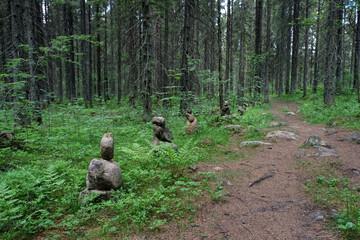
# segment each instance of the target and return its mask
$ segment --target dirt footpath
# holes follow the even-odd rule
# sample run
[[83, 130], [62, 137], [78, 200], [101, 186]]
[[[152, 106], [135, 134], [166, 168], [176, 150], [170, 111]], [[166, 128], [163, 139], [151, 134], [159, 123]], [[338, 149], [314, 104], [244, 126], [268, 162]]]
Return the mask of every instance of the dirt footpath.
[[[316, 154], [316, 149], [308, 149], [298, 148], [312, 135], [319, 136], [338, 153], [341, 157], [328, 157], [320, 158], [325, 160], [330, 158], [340, 161], [343, 169], [360, 169], [359, 157], [360, 153], [360, 148], [358, 144], [348, 141], [337, 141], [346, 134], [346, 130], [339, 129], [330, 135], [326, 134], [327, 130], [331, 130], [322, 125], [311, 125], [305, 121], [296, 113], [297, 109], [295, 104], [273, 100], [274, 108], [270, 111], [282, 121], [287, 122], [288, 126], [279, 127], [278, 130], [290, 131], [300, 136], [299, 140], [290, 140], [278, 138], [274, 141], [270, 139], [265, 140], [273, 145], [271, 146], [245, 147], [256, 152], [251, 157], [228, 163], [204, 164], [199, 167], [201, 171], [212, 171], [215, 167], [219, 167], [218, 174], [223, 181], [227, 199], [219, 204], [208, 201], [196, 215], [193, 223], [177, 227], [169, 226], [164, 229], [156, 236], [149, 236], [145, 239], [240, 239], [248, 240], [271, 239], [342, 239], [326, 229], [326, 214], [309, 200], [304, 188], [305, 181], [302, 177], [301, 170], [297, 163], [303, 158], [312, 159], [320, 159]], [[233, 151], [244, 151], [238, 147], [236, 136], [234, 138]], [[284, 109], [294, 112], [295, 116], [285, 114]], [[250, 183], [263, 178], [263, 180], [255, 183], [249, 188]]]

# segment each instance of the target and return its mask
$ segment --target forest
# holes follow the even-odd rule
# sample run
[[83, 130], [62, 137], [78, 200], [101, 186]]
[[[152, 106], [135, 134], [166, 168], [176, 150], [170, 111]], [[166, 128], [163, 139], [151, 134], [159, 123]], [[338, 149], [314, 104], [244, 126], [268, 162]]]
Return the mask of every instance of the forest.
[[[357, 171], [356, 162], [359, 155], [360, 131], [360, 2], [354, 0], [126, 0], [5, 0], [0, 2], [0, 238], [5, 239], [215, 239], [230, 239], [230, 226], [223, 226], [215, 220], [212, 225], [218, 227], [209, 231], [196, 223], [199, 212], [211, 203], [226, 206], [235, 195], [225, 181], [251, 182], [257, 187], [279, 176], [280, 167], [260, 177], [253, 171], [262, 151], [277, 149], [273, 144], [296, 154], [304, 150], [306, 154], [294, 158], [293, 168], [301, 175], [303, 195], [326, 210], [336, 209], [337, 216], [331, 217], [329, 232], [338, 238], [353, 239], [360, 237], [360, 198], [355, 176], [343, 174], [345, 167]], [[96, 193], [83, 198], [78, 194], [86, 188], [89, 162], [99, 156], [99, 144], [110, 131], [114, 141], [112, 160], [121, 167], [122, 187], [111, 190], [110, 197], [100, 200]], [[306, 140], [310, 131], [331, 143], [325, 146], [338, 151], [323, 160], [304, 144], [287, 145], [281, 139], [267, 137], [271, 130], [293, 130], [300, 136], [300, 141]], [[239, 223], [231, 239], [252, 239], [253, 233], [243, 223]], [[219, 170], [238, 161], [244, 166], [251, 165], [252, 169]], [[170, 141], [170, 145], [153, 146], [155, 137], [160, 143]], [[255, 146], [242, 147], [244, 141], [256, 141]], [[308, 161], [307, 154], [321, 160]], [[266, 138], [270, 145], [261, 146]], [[189, 130], [190, 125], [196, 127], [196, 131]], [[348, 137], [334, 139], [341, 134]]]

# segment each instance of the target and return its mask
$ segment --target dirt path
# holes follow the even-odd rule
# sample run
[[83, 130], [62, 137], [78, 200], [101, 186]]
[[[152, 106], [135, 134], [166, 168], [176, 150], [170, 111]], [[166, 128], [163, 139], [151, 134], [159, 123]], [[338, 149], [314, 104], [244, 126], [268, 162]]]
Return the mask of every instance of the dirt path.
[[[304, 190], [305, 179], [301, 178], [301, 170], [296, 163], [303, 158], [321, 159], [316, 156], [306, 158], [305, 154], [315, 154], [315, 149], [298, 149], [310, 135], [319, 136], [330, 145], [341, 156], [336, 159], [341, 161], [343, 170], [355, 168], [360, 169], [359, 159], [360, 151], [359, 145], [347, 141], [341, 142], [337, 141], [347, 132], [339, 128], [337, 133], [326, 136], [324, 126], [308, 124], [299, 115], [289, 116], [284, 113], [285, 107], [296, 114], [296, 104], [288, 103], [273, 100], [274, 108], [270, 111], [281, 120], [290, 124], [279, 129], [292, 132], [300, 136], [299, 140], [276, 139], [271, 146], [259, 146], [255, 148], [256, 154], [236, 162], [213, 164], [207, 164], [200, 166], [200, 171], [210, 171], [215, 167], [223, 168], [218, 172], [221, 179], [227, 180], [224, 187], [227, 192], [227, 200], [220, 204], [207, 202], [195, 217], [194, 223], [178, 227], [173, 226], [163, 230], [158, 236], [148, 237], [147, 239], [244, 239], [340, 239], [340, 237], [326, 230], [326, 220], [322, 219], [323, 213], [308, 198]], [[267, 174], [273, 175], [249, 188], [249, 183]], [[299, 156], [298, 150], [304, 151], [305, 155]], [[236, 144], [234, 151], [243, 151], [238, 148]]]

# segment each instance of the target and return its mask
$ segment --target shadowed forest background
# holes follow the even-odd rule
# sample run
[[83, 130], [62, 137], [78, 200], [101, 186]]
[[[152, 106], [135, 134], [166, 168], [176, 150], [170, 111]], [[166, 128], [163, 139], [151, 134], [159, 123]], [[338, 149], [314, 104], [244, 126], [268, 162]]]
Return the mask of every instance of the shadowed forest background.
[[[55, 238], [73, 238], [107, 236], [128, 236], [130, 231], [155, 231], [164, 224], [186, 218], [190, 222], [204, 195], [219, 203], [224, 197], [224, 192], [212, 172], [189, 174], [189, 168], [199, 161], [216, 161], [245, 157], [231, 154], [215, 147], [229, 142], [232, 132], [221, 127], [223, 123], [240, 124], [248, 130], [242, 137], [246, 140], [262, 140], [265, 134], [262, 130], [275, 117], [265, 111], [271, 107], [269, 96], [301, 103], [300, 110], [307, 120], [313, 123], [337, 124], [359, 130], [360, 103], [359, 82], [360, 50], [360, 6], [358, 1], [344, 0], [182, 0], [5, 0], [0, 2], [0, 125], [1, 139], [0, 160], [0, 238], [13, 239], [26, 239], [43, 234]], [[124, 185], [110, 200], [95, 204], [92, 200], [82, 201], [78, 195], [85, 185], [85, 178], [89, 161], [97, 156], [100, 138], [106, 132], [113, 132], [115, 141], [115, 159], [122, 169]], [[180, 151], [166, 149], [159, 153], [149, 147], [152, 136], [150, 119], [156, 115], [165, 117]], [[243, 116], [228, 120], [219, 120], [220, 111], [225, 101], [229, 101], [231, 113], [237, 112], [238, 106], [250, 102], [256, 103]], [[190, 106], [199, 122], [199, 133], [190, 137], [185, 134], [185, 112]]]

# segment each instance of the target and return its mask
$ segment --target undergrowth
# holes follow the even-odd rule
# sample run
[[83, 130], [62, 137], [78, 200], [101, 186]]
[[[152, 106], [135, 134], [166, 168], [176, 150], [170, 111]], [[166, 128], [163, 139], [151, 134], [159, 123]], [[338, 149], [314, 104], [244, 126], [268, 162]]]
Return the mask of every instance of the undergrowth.
[[[191, 136], [185, 135], [185, 117], [179, 117], [178, 109], [175, 105], [164, 111], [158, 106], [154, 106], [154, 115], [163, 115], [166, 119], [166, 124], [174, 134], [174, 142], [179, 148], [178, 153], [169, 148], [155, 149], [149, 148], [153, 133], [151, 123], [142, 121], [140, 108], [130, 108], [125, 105], [118, 107], [115, 102], [99, 103], [92, 109], [84, 109], [80, 102], [61, 104], [54, 104], [42, 111], [44, 124], [15, 129], [15, 140], [21, 143], [21, 147], [11, 146], [0, 149], [0, 239], [30, 239], [39, 235], [54, 239], [70, 238], [69, 239], [105, 237], [125, 237], [130, 231], [155, 231], [165, 224], [183, 219], [192, 220], [193, 214], [201, 205], [202, 199], [210, 198], [218, 203], [225, 197], [221, 184], [217, 182], [215, 174], [211, 172], [195, 172], [192, 167], [200, 161], [217, 161], [225, 151], [219, 151], [219, 146], [228, 143], [232, 133], [222, 126], [229, 124], [240, 124], [247, 130], [243, 138], [254, 140], [264, 138], [261, 130], [272, 116], [263, 112], [270, 105], [258, 106], [247, 111], [244, 115], [225, 121], [211, 113], [216, 103], [203, 99], [193, 110], [199, 122], [199, 133]], [[119, 190], [113, 192], [110, 199], [99, 202], [94, 198], [81, 199], [78, 193], [86, 188], [85, 178], [90, 161], [94, 158], [100, 158], [99, 143], [102, 135], [107, 132], [113, 132], [115, 141], [115, 161], [120, 164], [124, 186]], [[0, 126], [3, 130], [11, 130], [11, 121], [1, 119]]]
[[357, 97], [356, 92], [352, 89], [347, 88], [343, 89], [342, 94], [335, 97], [335, 104], [332, 106], [326, 106], [323, 102], [323, 95], [324, 91], [322, 85], [318, 90], [316, 94], [312, 94], [310, 90], [308, 94], [304, 99], [302, 96], [302, 92], [298, 91], [292, 95], [285, 95], [281, 97], [272, 96], [281, 100], [292, 101], [296, 102], [301, 113], [306, 119], [308, 121], [315, 124], [323, 123], [329, 125], [329, 126], [335, 122], [339, 125], [350, 128], [356, 130], [360, 130], [360, 105], [357, 101]]

